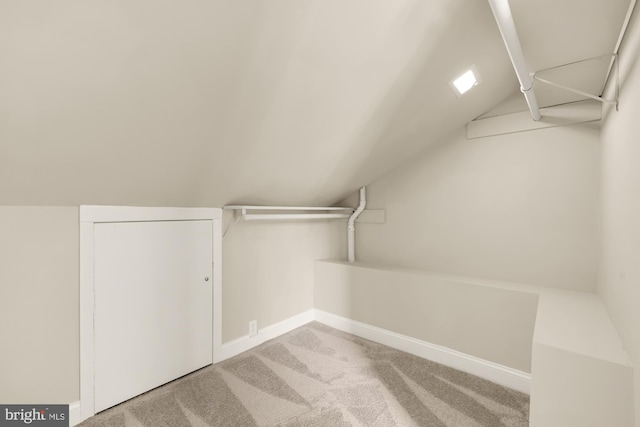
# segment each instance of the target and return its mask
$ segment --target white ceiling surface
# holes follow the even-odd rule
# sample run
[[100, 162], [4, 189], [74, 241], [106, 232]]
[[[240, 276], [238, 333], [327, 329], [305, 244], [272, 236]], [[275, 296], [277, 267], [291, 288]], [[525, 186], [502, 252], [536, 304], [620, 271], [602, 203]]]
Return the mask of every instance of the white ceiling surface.
[[[216, 206], [233, 203], [313, 205], [333, 203], [380, 176], [461, 126], [491, 109], [517, 89], [517, 82], [487, 2], [459, 0], [293, 0], [213, 1], [131, 0], [87, 2], [83, 0], [34, 1], [6, 0], [0, 3], [0, 204], [70, 205], [89, 204]], [[629, 0], [511, 0], [526, 58], [535, 70], [613, 51]], [[483, 82], [460, 99], [453, 94], [446, 83], [475, 63]]]

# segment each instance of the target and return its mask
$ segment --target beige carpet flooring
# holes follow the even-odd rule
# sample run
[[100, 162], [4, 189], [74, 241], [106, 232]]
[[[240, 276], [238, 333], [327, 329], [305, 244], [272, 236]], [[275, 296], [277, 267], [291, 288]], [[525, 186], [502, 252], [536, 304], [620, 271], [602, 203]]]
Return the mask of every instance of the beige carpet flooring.
[[231, 359], [202, 369], [103, 412], [82, 423], [82, 427], [283, 426], [333, 427], [338, 426], [439, 426], [462, 427], [470, 426], [513, 427], [528, 426], [529, 396], [461, 372], [337, 330], [316, 322], [312, 322]]

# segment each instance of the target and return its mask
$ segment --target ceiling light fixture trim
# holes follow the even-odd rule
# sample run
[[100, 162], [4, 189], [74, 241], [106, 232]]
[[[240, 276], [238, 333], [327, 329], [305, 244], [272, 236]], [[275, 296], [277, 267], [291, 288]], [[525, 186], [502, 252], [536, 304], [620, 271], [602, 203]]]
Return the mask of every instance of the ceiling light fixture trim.
[[473, 65], [463, 73], [458, 76], [449, 82], [449, 86], [459, 98], [481, 82], [479, 74], [475, 65]]

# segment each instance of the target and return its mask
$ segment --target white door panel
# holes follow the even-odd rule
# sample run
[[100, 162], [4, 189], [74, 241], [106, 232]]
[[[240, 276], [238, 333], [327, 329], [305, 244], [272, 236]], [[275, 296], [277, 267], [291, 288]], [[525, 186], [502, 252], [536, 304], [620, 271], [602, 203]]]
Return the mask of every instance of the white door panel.
[[212, 221], [177, 221], [97, 223], [94, 230], [95, 241], [94, 280], [95, 304], [94, 332], [95, 356], [95, 411], [100, 411], [212, 363], [212, 259]]

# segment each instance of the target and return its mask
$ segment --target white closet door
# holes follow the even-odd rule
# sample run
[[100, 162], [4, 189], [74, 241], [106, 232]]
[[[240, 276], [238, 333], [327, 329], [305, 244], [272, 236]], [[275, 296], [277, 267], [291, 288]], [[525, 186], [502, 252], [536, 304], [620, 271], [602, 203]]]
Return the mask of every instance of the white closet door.
[[94, 337], [95, 351], [95, 411], [101, 411], [193, 371], [212, 363], [212, 221], [160, 221], [152, 222], [95, 223], [94, 235], [95, 253], [94, 287], [95, 297]]

